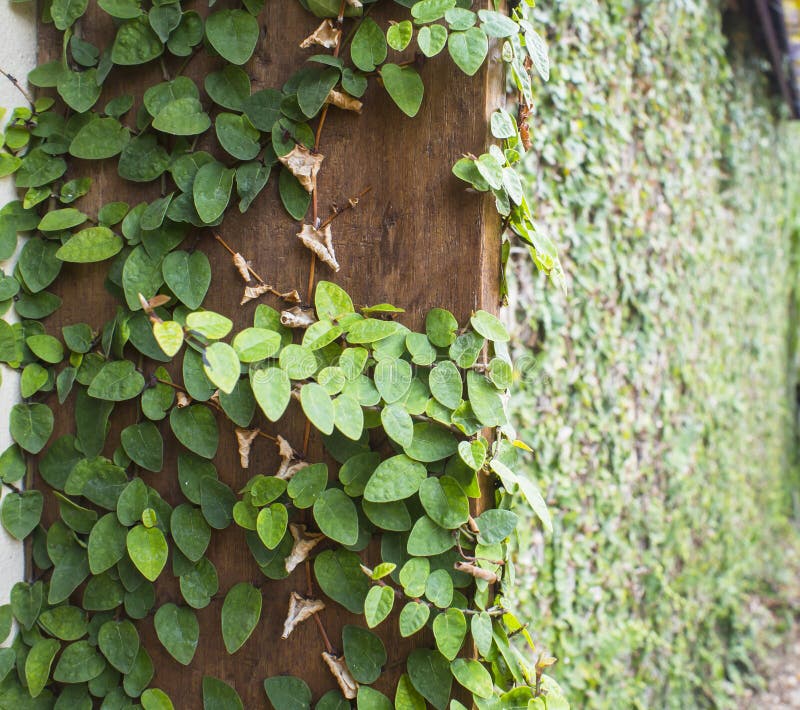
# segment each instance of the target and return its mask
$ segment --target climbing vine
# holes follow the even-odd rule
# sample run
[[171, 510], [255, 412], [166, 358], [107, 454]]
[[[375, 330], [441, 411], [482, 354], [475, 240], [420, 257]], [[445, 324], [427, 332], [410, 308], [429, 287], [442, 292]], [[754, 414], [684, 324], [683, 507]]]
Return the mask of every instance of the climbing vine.
[[[477, 311], [461, 325], [447, 309], [433, 309], [420, 333], [401, 325], [403, 309], [387, 304], [358, 307], [340, 287], [323, 279], [311, 295], [316, 260], [338, 272], [332, 224], [366, 192], [323, 220], [318, 213], [316, 179], [325, 159], [319, 147], [329, 109], [360, 112], [367, 83], [378, 80], [400, 110], [413, 118], [425, 98], [419, 63], [445, 50], [466, 75], [476, 74], [496, 40], [524, 115], [531, 98], [531, 68], [547, 78], [547, 50], [520, 5], [507, 14], [455, 0], [396, 1], [401, 18], [382, 28], [369, 16], [373, 3], [352, 0], [299, 0], [317, 19], [301, 46], [315, 53], [282, 87], [253, 91], [245, 67], [256, 47], [263, 0], [202, 15], [175, 2], [156, 2], [145, 10], [138, 0], [98, 0], [99, 9], [114, 18], [115, 34], [108, 47], [96, 47], [81, 36], [88, 0], [52, 0], [42, 17], [64, 35], [62, 56], [31, 71], [28, 82], [47, 91], [34, 98], [10, 74], [30, 105], [15, 109], [5, 130], [0, 175], [13, 175], [22, 197], [0, 210], [0, 258], [16, 253], [19, 233], [27, 233], [14, 272], [0, 278], [0, 301], [22, 320], [0, 323], [0, 360], [19, 372], [22, 401], [10, 410], [12, 445], [0, 457], [0, 476], [7, 489], [0, 515], [8, 533], [31, 544], [29, 579], [14, 586], [10, 604], [0, 608], [0, 637], [19, 627], [10, 647], [0, 649], [0, 699], [23, 707], [90, 708], [100, 698], [103, 707], [173, 708], [173, 700], [151, 684], [155, 669], [134, 622], [152, 616], [158, 641], [178, 663], [190, 665], [201, 640], [196, 611], [221, 598], [220, 631], [228, 654], [238, 653], [262, 620], [263, 588], [246, 579], [221, 592], [216, 570], [206, 553], [214, 531], [237, 525], [266, 580], [306, 570], [308, 582], [290, 596], [282, 638], [313, 618], [324, 645], [323, 659], [340, 687], [317, 701], [316, 708], [391, 708], [392, 700], [374, 688], [388, 655], [374, 627], [397, 623], [404, 638], [431, 628], [436, 647], [414, 649], [395, 690], [394, 707], [464, 707], [450, 695], [455, 682], [471, 694], [477, 707], [566, 708], [561, 692], [544, 671], [555, 659], [534, 656], [531, 636], [504, 601], [515, 574], [507, 550], [517, 522], [511, 499], [519, 493], [549, 529], [548, 510], [536, 486], [518, 471], [518, 453], [526, 449], [507, 420], [504, 397], [514, 378], [504, 326], [489, 312]], [[506, 227], [526, 246], [538, 267], [560, 282], [561, 268], [551, 242], [537, 231], [517, 172], [528, 140], [525, 123], [501, 108], [491, 116], [492, 135], [503, 144], [458, 161], [452, 171], [478, 191], [491, 192]], [[282, 206], [301, 225], [297, 237], [311, 252], [308, 295], [267, 284], [218, 230], [228, 210], [248, 211], [275, 172]], [[49, 290], [64, 265], [107, 263], [106, 286], [119, 305], [106, 324], [71, 323], [54, 335], [41, 321], [61, 307], [61, 299]], [[201, 307], [211, 284], [211, 261], [198, 247], [203, 232], [228, 250], [241, 278], [242, 303], [273, 297], [283, 308], [258, 303], [251, 326], [235, 332], [232, 319]], [[70, 158], [114, 162], [120, 178], [137, 183], [160, 182], [161, 196], [135, 206], [108, 201], [93, 215], [71, 205], [91, 190], [91, 177], [67, 178]], [[238, 492], [221, 478], [212, 460], [224, 435], [237, 438], [241, 468], [248, 470], [253, 442], [266, 438], [282, 461], [274, 475], [256, 475]], [[123, 93], [97, 108], [102, 89], [125, 85], [115, 68], [160, 63], [165, 79], [137, 97]], [[181, 447], [176, 472], [185, 501], [169, 502], [147, 483], [147, 472], [163, 471], [166, 427]], [[263, 680], [267, 698], [277, 710], [311, 707], [311, 692], [301, 677], [277, 676]], [[346, 625], [341, 640], [329, 638], [319, 614], [329, 600], [364, 618], [365, 625]], [[209, 675], [201, 681], [205, 708], [242, 708], [236, 689]], [[302, 445], [272, 431], [295, 399], [308, 420]], [[202, 51], [222, 60], [200, 87], [182, 72]], [[305, 457], [310, 427], [318, 429], [338, 473]], [[165, 577], [170, 557], [183, 602], [158, 604], [157, 582]], [[72, 432], [55, 437], [55, 399], [75, 405]], [[378, 538], [382, 562], [367, 568], [358, 553]], [[492, 508], [478, 508], [484, 481], [496, 482]], [[114, 415], [125, 402], [136, 402], [136, 420]], [[415, 41], [414, 61], [388, 61]], [[58, 516], [45, 527], [45, 492]], [[213, 151], [197, 150], [199, 137], [217, 140]], [[518, 634], [531, 647], [525, 652], [511, 639]]]

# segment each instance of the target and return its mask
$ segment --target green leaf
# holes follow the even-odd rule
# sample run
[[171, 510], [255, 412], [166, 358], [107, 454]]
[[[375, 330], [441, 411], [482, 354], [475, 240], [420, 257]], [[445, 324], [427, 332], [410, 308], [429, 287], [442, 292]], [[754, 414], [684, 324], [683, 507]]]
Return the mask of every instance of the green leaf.
[[374, 371], [374, 382], [383, 399], [387, 404], [391, 404], [402, 399], [409, 390], [413, 376], [412, 367], [408, 361], [398, 358], [387, 358], [379, 361]]
[[456, 6], [456, 0], [421, 0], [412, 4], [411, 13], [413, 18], [420, 24], [432, 22], [445, 16], [446, 11]]
[[118, 173], [120, 177], [135, 182], [147, 182], [157, 179], [169, 167], [170, 161], [169, 155], [158, 143], [157, 137], [151, 133], [146, 133], [133, 138], [122, 151], [118, 165]]
[[123, 244], [122, 238], [112, 232], [109, 228], [101, 226], [84, 229], [72, 236], [58, 249], [55, 256], [62, 261], [76, 263], [89, 263], [101, 261], [111, 258], [121, 251]]
[[425, 597], [436, 606], [442, 609], [447, 608], [453, 601], [453, 595], [454, 591], [452, 578], [449, 571], [445, 569], [437, 569], [432, 572], [426, 581], [425, 590]]
[[237, 691], [226, 683], [218, 679], [208, 676], [204, 676], [202, 681], [203, 697], [203, 710], [243, 710], [243, 705]]
[[342, 394], [334, 400], [334, 415], [335, 427], [340, 431], [348, 438], [355, 441], [359, 439], [363, 431], [364, 425], [364, 415], [359, 402], [346, 394]]
[[96, 160], [109, 158], [120, 154], [130, 139], [130, 133], [128, 129], [120, 124], [115, 118], [96, 118], [81, 128], [72, 140], [69, 147], [69, 153], [76, 158]]
[[148, 471], [157, 472], [161, 470], [163, 465], [163, 451], [164, 445], [162, 436], [156, 426], [151, 422], [144, 422], [124, 428], [121, 433], [121, 444], [129, 458], [135, 463]]
[[243, 101], [243, 110], [254, 126], [261, 131], [269, 132], [281, 116], [281, 112], [280, 108], [283, 97], [281, 92], [271, 88], [269, 89], [264, 89], [253, 94], [248, 98]]
[[36, 527], [39, 523], [43, 508], [43, 497], [41, 492], [37, 490], [28, 490], [20, 493], [14, 492], [7, 493], [3, 498], [0, 510], [0, 516], [3, 526], [10, 535], [19, 540], [26, 538]]
[[94, 646], [87, 641], [78, 641], [65, 647], [59, 659], [53, 674], [53, 679], [60, 683], [82, 683], [87, 682], [99, 676], [106, 668], [106, 662]]
[[310, 464], [298, 471], [289, 481], [287, 492], [296, 507], [300, 509], [310, 508], [325, 489], [328, 479], [328, 469], [324, 463]]
[[158, 688], [149, 688], [142, 693], [140, 700], [143, 710], [174, 710], [174, 706], [168, 695]]
[[47, 155], [41, 148], [35, 148], [26, 155], [22, 165], [16, 173], [15, 178], [16, 186], [20, 188], [28, 188], [39, 187], [50, 183], [62, 176], [66, 170], [66, 163], [63, 159]]
[[217, 572], [213, 564], [202, 557], [189, 571], [180, 576], [180, 588], [182, 596], [191, 607], [198, 609], [204, 608], [209, 605], [214, 595], [218, 592], [219, 584]]
[[143, 64], [159, 57], [163, 52], [163, 44], [150, 26], [146, 17], [137, 17], [123, 23], [117, 31], [111, 54], [111, 59], [114, 64], [125, 66], [130, 66]]
[[481, 66], [488, 52], [488, 39], [484, 30], [478, 27], [473, 27], [463, 32], [451, 32], [448, 38], [448, 50], [453, 60], [462, 71], [469, 76], [473, 76]]
[[455, 409], [462, 402], [463, 386], [460, 372], [452, 361], [442, 361], [431, 370], [428, 381], [430, 390], [435, 399], [449, 409]]
[[292, 218], [299, 221], [303, 220], [306, 213], [311, 202], [311, 196], [292, 173], [284, 167], [279, 174], [279, 192], [283, 206]]
[[424, 594], [427, 580], [430, 575], [430, 564], [428, 560], [424, 558], [412, 558], [405, 563], [400, 570], [398, 578], [405, 594], [410, 597], [420, 597]]
[[89, 396], [98, 399], [117, 402], [131, 399], [139, 395], [144, 387], [144, 378], [141, 373], [136, 371], [134, 363], [128, 360], [106, 362], [91, 382], [88, 391]]
[[201, 134], [211, 127], [211, 119], [203, 109], [202, 105], [196, 97], [183, 97], [172, 101], [162, 108], [154, 119], [152, 124], [154, 129], [173, 135], [182, 136], [189, 136]]
[[507, 15], [496, 11], [481, 9], [478, 14], [482, 24], [482, 28], [488, 36], [500, 38], [511, 37], [520, 33], [520, 25]]
[[492, 697], [493, 693], [493, 685], [491, 677], [488, 671], [482, 664], [475, 660], [462, 658], [458, 658], [451, 662], [450, 667], [453, 675], [460, 684], [475, 695], [481, 698], [487, 699]]
[[515, 530], [518, 520], [517, 515], [511, 511], [499, 509], [490, 509], [485, 511], [477, 518], [476, 522], [480, 531], [479, 539], [482, 544], [490, 545], [501, 542], [509, 536]]
[[358, 690], [357, 701], [357, 707], [361, 710], [393, 710], [393, 704], [384, 694], [368, 686], [360, 686]]
[[365, 72], [371, 72], [387, 58], [387, 44], [386, 39], [379, 25], [370, 18], [365, 18], [358, 27], [351, 44], [351, 58], [355, 66]]
[[156, 322], [153, 326], [153, 335], [160, 348], [167, 356], [172, 357], [178, 353], [184, 342], [184, 331], [182, 326], [175, 321], [162, 321]]
[[229, 203], [235, 171], [227, 168], [221, 162], [215, 161], [203, 165], [198, 171], [193, 184], [193, 198], [195, 207], [200, 218], [206, 223], [212, 223], [223, 214]]
[[241, 648], [250, 636], [260, 620], [262, 605], [262, 596], [260, 591], [250, 584], [242, 582], [232, 587], [225, 597], [221, 613], [222, 635], [227, 652], [231, 655]]
[[63, 31], [70, 27], [78, 19], [83, 16], [87, 9], [88, 5], [88, 0], [53, 0], [50, 9], [50, 14], [57, 29]]
[[463, 646], [467, 630], [467, 622], [461, 609], [451, 608], [436, 616], [433, 623], [433, 631], [437, 647], [441, 654], [448, 660], [454, 660]]
[[211, 311], [201, 311], [190, 313], [186, 318], [186, 327], [190, 330], [210, 340], [218, 340], [224, 337], [231, 331], [233, 324], [231, 320], [226, 317]]
[[138, 653], [140, 645], [139, 635], [133, 623], [127, 619], [120, 621], [109, 621], [101, 626], [98, 635], [98, 645], [101, 651], [111, 665], [122, 673], [129, 673], [132, 669]]
[[53, 661], [60, 648], [60, 643], [54, 639], [42, 639], [33, 644], [24, 663], [25, 678], [28, 688], [28, 692], [31, 698], [35, 698], [39, 696], [48, 682]]
[[199, 639], [199, 626], [195, 612], [190, 609], [178, 606], [172, 603], [167, 603], [159, 608], [154, 617], [154, 625], [159, 641], [172, 657], [180, 663], [186, 666], [190, 664], [195, 654]]
[[398, 622], [401, 636], [408, 637], [416, 633], [424, 627], [427, 622], [430, 615], [430, 609], [427, 604], [412, 601], [406, 604], [401, 611]]
[[206, 348], [204, 352], [204, 370], [209, 379], [213, 383], [224, 393], [230, 394], [235, 388], [240, 376], [240, 362], [235, 350], [228, 343], [216, 342]]
[[170, 519], [170, 529], [172, 537], [179, 550], [192, 562], [196, 562], [201, 559], [207, 548], [211, 538], [211, 530], [202, 514], [201, 510], [185, 503], [175, 507]]
[[423, 710], [427, 707], [424, 699], [414, 688], [408, 675], [403, 673], [398, 682], [395, 697], [395, 706], [396, 710]]
[[78, 113], [84, 113], [93, 107], [100, 95], [102, 88], [98, 82], [97, 69], [89, 69], [81, 72], [71, 71], [62, 71], [58, 80], [57, 91], [67, 105]]
[[244, 111], [245, 103], [250, 96], [251, 84], [248, 74], [239, 67], [227, 64], [221, 71], [211, 73], [205, 77], [204, 84], [205, 89], [211, 99], [221, 107], [240, 112]]
[[12, 444], [0, 455], [0, 479], [6, 483], [14, 483], [24, 478], [27, 471], [26, 461], [19, 446]]
[[472, 470], [477, 471], [481, 469], [485, 462], [487, 450], [486, 445], [483, 441], [477, 440], [473, 441], [464, 441], [459, 443], [458, 448], [459, 457]]
[[413, 437], [413, 421], [407, 410], [403, 405], [398, 403], [389, 405], [382, 408], [381, 413], [381, 423], [387, 435], [401, 447], [407, 447], [412, 443]]
[[161, 271], [161, 259], [151, 256], [143, 246], [138, 246], [128, 255], [123, 266], [122, 283], [128, 308], [134, 311], [142, 309], [140, 296], [149, 299], [153, 297], [163, 283], [163, 279]]
[[379, 464], [370, 478], [364, 490], [364, 497], [366, 501], [382, 503], [405, 499], [415, 494], [419, 489], [421, 483], [427, 476], [427, 471], [424, 465], [412, 460], [408, 456], [401, 454], [389, 458]]
[[148, 528], [138, 524], [128, 532], [126, 542], [127, 549], [131, 560], [146, 579], [153, 581], [157, 579], [167, 562], [168, 548], [164, 535], [159, 528], [155, 527]]
[[285, 411], [291, 397], [291, 381], [282, 368], [272, 366], [258, 369], [251, 371], [250, 377], [253, 393], [259, 406], [267, 418], [271, 421], [277, 421]]
[[246, 63], [250, 58], [255, 48], [259, 34], [258, 21], [245, 10], [223, 10], [210, 14], [206, 21], [206, 37], [213, 48], [225, 59], [233, 64], [241, 65]]
[[354, 503], [344, 492], [336, 488], [330, 488], [321, 494], [314, 503], [313, 510], [314, 518], [321, 532], [331, 539], [346, 545], [353, 545], [357, 542], [359, 533], [358, 514]]
[[368, 684], [375, 682], [380, 677], [382, 666], [387, 662], [387, 655], [385, 647], [381, 639], [369, 630], [353, 625], [344, 625], [342, 633], [343, 650], [346, 664], [356, 682]]
[[429, 311], [426, 317], [426, 333], [428, 338], [433, 345], [437, 347], [448, 347], [456, 340], [456, 331], [458, 328], [458, 323], [453, 314], [444, 309], [434, 308]]
[[288, 512], [285, 506], [279, 503], [275, 503], [270, 506], [263, 508], [258, 514], [256, 521], [256, 528], [259, 538], [267, 549], [270, 550], [277, 548], [285, 536], [288, 524]]
[[447, 42], [448, 32], [446, 28], [441, 25], [436, 24], [425, 26], [420, 29], [418, 34], [417, 41], [420, 49], [426, 57], [433, 57], [440, 53], [444, 48]]
[[501, 426], [507, 422], [501, 397], [494, 385], [483, 375], [471, 370], [467, 373], [467, 386], [470, 403], [477, 419], [485, 426]]
[[414, 425], [414, 433], [411, 446], [405, 448], [407, 455], [415, 460], [427, 463], [441, 460], [457, 452], [458, 443], [452, 432], [437, 424], [429, 422], [419, 422]]
[[491, 616], [484, 611], [479, 614], [472, 616], [470, 627], [472, 637], [479, 655], [486, 657], [490, 652], [493, 641]]
[[449, 476], [443, 476], [439, 478], [433, 477], [425, 479], [420, 486], [419, 492], [420, 500], [428, 516], [440, 527], [454, 530], [467, 522], [469, 518], [469, 500], [459, 483], [453, 478]]
[[333, 321], [346, 315], [354, 312], [354, 307], [353, 302], [349, 295], [340, 287], [332, 282], [324, 281], [320, 281], [316, 287], [314, 299], [315, 310], [319, 319], [327, 319]]
[[33, 354], [39, 359], [49, 364], [58, 364], [64, 358], [64, 348], [60, 341], [50, 335], [42, 334], [30, 336], [26, 338], [26, 344]]
[[475, 331], [490, 341], [499, 342], [507, 342], [510, 338], [507, 330], [500, 320], [491, 314], [485, 311], [479, 310], [472, 315], [470, 322]]
[[66, 208], [49, 211], [39, 223], [38, 228], [41, 231], [59, 231], [66, 230], [79, 225], [85, 222], [87, 218], [86, 214], [74, 208]]
[[388, 63], [381, 66], [380, 73], [385, 89], [395, 103], [404, 113], [410, 117], [416, 116], [421, 105], [424, 93], [424, 86], [421, 78], [415, 68], [408, 66], [401, 67], [395, 64]]
[[200, 43], [204, 35], [203, 21], [199, 14], [193, 11], [183, 12], [181, 20], [177, 28], [172, 32], [168, 41], [167, 46], [170, 52], [177, 56], [188, 57], [192, 52], [192, 48]]
[[219, 434], [217, 424], [213, 414], [206, 406], [194, 404], [187, 407], [173, 409], [170, 415], [170, 424], [173, 432], [178, 439], [186, 448], [202, 457], [210, 459], [215, 456], [219, 441]]
[[218, 115], [215, 122], [215, 129], [217, 137], [223, 149], [233, 157], [239, 160], [252, 160], [259, 154], [261, 147], [259, 141], [261, 134], [250, 122], [247, 117], [237, 114], [223, 112]]
[[322, 386], [316, 383], [309, 383], [302, 386], [300, 394], [301, 404], [304, 413], [314, 426], [324, 434], [332, 434], [334, 427], [334, 420], [335, 412], [333, 402], [331, 398]]
[[536, 69], [543, 81], [548, 81], [550, 73], [550, 65], [547, 46], [545, 41], [537, 32], [532, 29], [526, 29], [525, 34], [525, 45]]
[[32, 404], [16, 404], [11, 409], [9, 423], [10, 432], [13, 439], [22, 449], [34, 454], [38, 453], [42, 450], [52, 434], [54, 423], [54, 417], [51, 409], [46, 405], [38, 403]]
[[361, 561], [358, 555], [343, 549], [335, 550], [325, 550], [314, 559], [314, 573], [320, 587], [326, 595], [353, 613], [362, 614], [364, 609], [364, 602], [370, 586], [367, 578], [360, 569]]
[[282, 675], [268, 678], [264, 680], [264, 688], [268, 698], [275, 710], [310, 710], [312, 694], [307, 684], [302, 679], [291, 676]]
[[58, 249], [58, 244], [52, 241], [35, 238], [26, 242], [20, 255], [18, 266], [21, 274], [30, 291], [34, 293], [40, 292], [56, 279], [61, 269], [62, 263], [55, 257]]
[[440, 527], [426, 515], [416, 520], [408, 539], [408, 554], [415, 556], [434, 556], [451, 549], [455, 544], [455, 539], [451, 531]]
[[410, 21], [405, 20], [398, 23], [391, 25], [387, 31], [387, 41], [390, 47], [397, 51], [403, 51], [409, 44], [413, 35], [413, 27]]
[[325, 104], [330, 92], [337, 84], [340, 78], [340, 71], [332, 67], [309, 68], [298, 87], [297, 92], [297, 99], [300, 109], [306, 117], [311, 118], [315, 117]]
[[449, 702], [452, 683], [449, 664], [442, 654], [433, 650], [417, 648], [410, 653], [407, 662], [407, 668], [410, 679], [415, 689], [435, 707], [439, 710], [445, 710]]
[[378, 586], [376, 585], [371, 587], [366, 597], [364, 605], [364, 612], [367, 624], [372, 629], [388, 617], [392, 610], [395, 598], [394, 590], [389, 586]]
[[242, 363], [248, 363], [257, 362], [274, 356], [280, 348], [281, 344], [280, 334], [265, 328], [253, 328], [245, 328], [237, 334], [233, 341], [233, 347]]
[[106, 514], [97, 521], [91, 530], [88, 541], [88, 558], [90, 570], [93, 575], [98, 575], [113, 567], [125, 556], [127, 530], [119, 521], [115, 512]]

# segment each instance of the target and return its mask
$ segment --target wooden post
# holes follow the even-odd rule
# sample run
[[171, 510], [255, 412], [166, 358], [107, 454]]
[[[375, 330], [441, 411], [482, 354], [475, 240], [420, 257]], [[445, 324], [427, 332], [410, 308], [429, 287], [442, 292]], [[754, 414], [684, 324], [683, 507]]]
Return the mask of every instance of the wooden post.
[[[319, 148], [325, 159], [318, 183], [319, 216], [324, 220], [333, 204], [344, 205], [350, 197], [371, 189], [355, 208], [338, 218], [332, 227], [340, 271], [336, 273], [317, 262], [315, 280], [334, 280], [349, 292], [357, 304], [389, 302], [407, 309], [401, 320], [411, 327], [421, 327], [425, 312], [432, 307], [448, 307], [463, 324], [474, 309], [498, 310], [500, 224], [490, 197], [471, 193], [449, 170], [463, 152], [482, 153], [489, 143], [488, 116], [502, 103], [503, 87], [499, 47], [492, 45], [488, 62], [476, 77], [464, 77], [445, 53], [424, 63], [425, 98], [418, 117], [406, 118], [373, 80], [365, 98], [363, 115], [331, 109]], [[303, 623], [287, 641], [279, 640], [291, 590], [308, 591], [306, 569], [301, 565], [287, 580], [276, 582], [264, 579], [247, 548], [242, 530], [235, 525], [213, 536], [208, 555], [219, 571], [220, 593], [199, 615], [201, 629], [198, 651], [189, 668], [181, 666], [159, 646], [150, 616], [138, 623], [143, 642], [155, 664], [154, 686], [164, 689], [180, 709], [201, 708], [201, 677], [213, 675], [235, 686], [248, 710], [268, 707], [262, 683], [267, 676], [295, 673], [309, 683], [316, 699], [336, 684], [319, 656], [325, 647], [314, 621]], [[300, 226], [283, 212], [274, 178], [244, 216], [231, 209], [219, 231], [224, 240], [250, 260], [260, 276], [280, 290], [297, 289], [308, 304], [311, 255], [295, 238]], [[319, 23], [294, 0], [272, 0], [259, 17], [263, 30], [255, 55], [246, 68], [253, 81], [253, 90], [280, 86], [313, 50], [300, 50], [299, 44]], [[59, 292], [65, 303], [56, 316], [62, 323], [85, 322], [97, 327], [113, 316], [114, 303], [103, 287], [104, 267], [74, 269], [66, 264]], [[240, 307], [242, 283], [227, 252], [214, 240], [210, 230], [194, 230], [185, 244], [196, 241], [213, 262], [213, 282], [204, 306], [233, 317], [237, 329], [251, 324], [255, 303]], [[241, 580], [262, 586], [265, 609], [258, 629], [238, 653], [229, 656], [220, 635], [220, 611], [225, 591]], [[74, 175], [92, 175], [96, 182], [80, 207], [91, 214], [104, 202], [123, 199], [132, 205], [158, 197], [158, 184], [139, 186], [118, 179], [113, 166], [75, 162]], [[234, 433], [223, 426], [216, 463], [222, 480], [238, 491], [253, 474], [274, 472], [278, 460], [273, 443], [261, 438], [254, 447], [250, 470], [241, 470]], [[379, 626], [389, 655], [386, 671], [377, 687], [392, 696], [413, 641], [400, 638], [395, 622]], [[166, 442], [164, 471], [146, 477], [173, 505], [183, 501], [176, 477], [177, 444], [163, 421], [160, 427]], [[98, 104], [125, 93], [135, 94], [160, 79], [157, 67], [119, 69], [126, 81], [108, 83]], [[86, 39], [106, 47], [113, 32], [109, 16], [93, 7], [81, 22]], [[364, 623], [331, 601], [321, 618], [334, 646], [340, 650], [343, 623]], [[296, 403], [291, 405], [289, 423], [277, 427], [262, 423], [267, 431], [284, 434], [298, 451], [303, 449], [305, 420]], [[168, 565], [158, 584], [157, 606], [182, 599]], [[42, 62], [60, 54], [60, 45], [46, 25], [41, 27], [40, 58]], [[185, 70], [202, 88], [204, 76], [217, 66], [201, 53]], [[323, 450], [315, 431], [306, 449], [310, 461], [323, 459]], [[383, 25], [390, 16], [383, 3], [370, 15]], [[380, 550], [369, 548], [364, 561], [375, 564]], [[261, 301], [281, 309], [280, 300], [265, 296]], [[477, 5], [489, 8], [492, 0], [481, 0]]]

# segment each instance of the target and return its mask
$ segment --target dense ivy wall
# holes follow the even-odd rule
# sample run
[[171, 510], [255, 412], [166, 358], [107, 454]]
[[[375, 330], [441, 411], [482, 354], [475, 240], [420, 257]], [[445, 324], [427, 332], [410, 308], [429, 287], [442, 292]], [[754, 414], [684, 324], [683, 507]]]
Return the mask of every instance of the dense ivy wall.
[[515, 406], [523, 437], [538, 450], [533, 474], [548, 490], [555, 512], [552, 539], [533, 532], [520, 541], [521, 588], [537, 640], [560, 658], [557, 675], [577, 708], [732, 708], [744, 684], [758, 681], [753, 671], [770, 620], [762, 599], [781, 590], [791, 542], [781, 515], [792, 448], [787, 345], [792, 280], [791, 229], [800, 169], [800, 143], [795, 132], [778, 122], [760, 59], [740, 21], [722, 31], [721, 3], [704, 0], [563, 0], [539, 4], [535, 18], [548, 29], [553, 71], [550, 83], [538, 89], [528, 178], [539, 221], [559, 243], [569, 286], [568, 298], [553, 289], [520, 257], [511, 293], [518, 363], [526, 356]]

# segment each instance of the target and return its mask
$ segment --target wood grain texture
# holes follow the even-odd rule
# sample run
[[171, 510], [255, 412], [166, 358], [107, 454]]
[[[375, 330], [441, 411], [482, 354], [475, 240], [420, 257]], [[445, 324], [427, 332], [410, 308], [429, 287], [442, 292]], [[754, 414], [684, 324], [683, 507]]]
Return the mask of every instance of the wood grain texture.
[[[401, 320], [410, 327], [421, 328], [426, 310], [436, 306], [450, 308], [463, 323], [476, 308], [497, 310], [499, 275], [499, 220], [489, 200], [468, 192], [449, 170], [463, 152], [482, 153], [488, 141], [487, 117], [502, 101], [502, 79], [497, 47], [492, 47], [489, 63], [476, 77], [467, 78], [455, 68], [446, 53], [425, 63], [421, 70], [427, 92], [418, 117], [406, 118], [372, 80], [362, 116], [331, 109], [320, 146], [325, 159], [318, 183], [320, 217], [325, 218], [332, 203], [344, 204], [349, 197], [371, 187], [371, 193], [333, 223], [334, 242], [341, 269], [337, 274], [317, 263], [317, 279], [333, 280], [347, 290], [358, 304], [390, 302], [407, 309]], [[200, 690], [202, 675], [217, 677], [235, 686], [248, 710], [268, 707], [262, 680], [277, 673], [302, 676], [312, 688], [315, 699], [335, 685], [319, 654], [324, 648], [314, 621], [302, 624], [286, 642], [279, 639], [291, 590], [306, 591], [306, 572], [301, 566], [285, 582], [264, 581], [244, 541], [243, 531], [235, 526], [213, 536], [209, 554], [219, 573], [221, 594], [199, 614], [201, 633], [199, 650], [189, 668], [179, 665], [158, 645], [151, 616], [137, 624], [157, 670], [152, 685], [168, 691], [179, 710], [202, 708]], [[294, 236], [300, 228], [281, 208], [274, 177], [245, 216], [231, 209], [219, 232], [232, 247], [245, 255], [262, 278], [282, 290], [297, 288], [306, 302], [310, 255]], [[253, 90], [280, 86], [312, 51], [297, 46], [319, 23], [292, 0], [269, 0], [259, 20], [263, 31], [254, 56], [246, 68], [253, 80]], [[69, 322], [87, 322], [98, 328], [113, 315], [116, 306], [103, 287], [104, 268], [66, 266], [59, 283], [64, 306], [48, 323], [49, 332]], [[241, 580], [263, 586], [264, 610], [259, 628], [239, 652], [229, 657], [222, 644], [219, 618], [224, 592]], [[213, 280], [205, 306], [234, 318], [237, 329], [251, 324], [255, 303], [239, 307], [242, 285], [229, 257], [206, 230], [193, 230], [186, 239], [188, 245], [198, 241], [212, 261]], [[117, 178], [114, 166], [76, 163], [71, 174], [94, 176], [94, 187], [79, 207], [92, 214], [105, 202], [122, 199], [133, 205], [160, 195], [159, 184], [133, 185]], [[253, 474], [274, 472], [278, 459], [273, 444], [262, 438], [255, 445], [249, 470], [241, 470], [232, 428], [221, 420], [221, 443], [216, 462], [221, 478], [237, 491]], [[391, 695], [409, 650], [421, 641], [401, 639], [392, 620], [378, 627], [390, 656], [385, 673], [377, 687]], [[137, 109], [143, 88], [161, 79], [158, 66], [146, 69], [114, 69], [99, 104], [123, 93], [137, 94]], [[167, 442], [164, 471], [144, 477], [174, 505], [183, 502], [175, 479], [178, 446], [164, 421], [159, 427]], [[302, 449], [304, 417], [295, 402], [279, 428], [257, 417], [256, 423], [271, 433], [283, 433], [298, 450]], [[111, 20], [94, 6], [82, 21], [83, 36], [103, 47], [113, 40]], [[331, 602], [321, 618], [334, 645], [340, 648], [343, 624], [364, 622]], [[168, 565], [158, 584], [158, 604], [182, 601]], [[47, 59], [59, 53], [61, 45], [46, 26], [40, 28], [40, 58]], [[219, 64], [201, 53], [186, 71], [202, 87], [202, 77]], [[384, 1], [371, 15], [382, 24], [403, 9]], [[319, 438], [312, 432], [307, 455], [312, 461], [324, 458]], [[135, 420], [135, 411], [117, 407], [122, 426]], [[372, 545], [364, 555], [368, 563], [376, 563], [379, 551]], [[107, 455], [118, 445], [117, 429], [109, 437]], [[167, 66], [173, 71], [181, 62], [170, 58]], [[267, 298], [264, 302], [280, 309], [280, 301]]]

